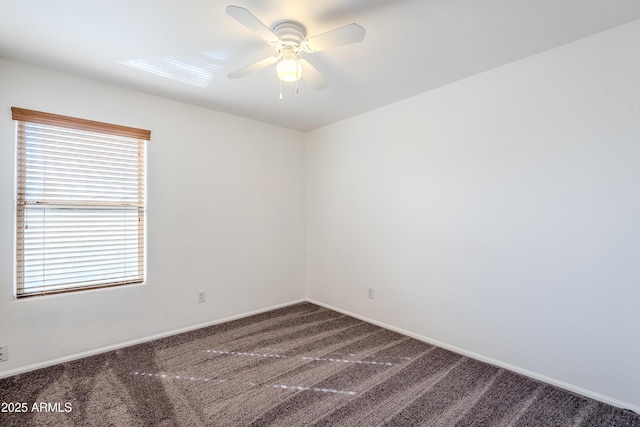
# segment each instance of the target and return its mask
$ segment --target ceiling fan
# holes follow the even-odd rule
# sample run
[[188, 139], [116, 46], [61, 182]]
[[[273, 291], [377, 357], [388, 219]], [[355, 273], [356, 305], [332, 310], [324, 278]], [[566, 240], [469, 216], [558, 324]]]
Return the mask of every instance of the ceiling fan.
[[276, 69], [280, 82], [296, 82], [302, 78], [316, 90], [324, 90], [330, 83], [307, 61], [298, 57], [300, 53], [312, 53], [322, 51], [329, 48], [345, 45], [362, 41], [365, 35], [365, 29], [359, 25], [354, 23], [312, 37], [306, 38], [306, 29], [301, 23], [291, 20], [278, 21], [272, 28], [268, 27], [246, 9], [242, 7], [230, 5], [226, 9], [227, 14], [252, 31], [276, 48], [276, 55], [258, 61], [230, 73], [228, 78], [240, 78], [258, 70], [277, 63]]

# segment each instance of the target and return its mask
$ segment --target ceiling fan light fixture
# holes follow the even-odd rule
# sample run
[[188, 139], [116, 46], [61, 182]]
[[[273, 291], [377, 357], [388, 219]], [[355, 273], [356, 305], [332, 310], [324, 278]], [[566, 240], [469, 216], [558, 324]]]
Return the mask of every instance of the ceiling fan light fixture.
[[289, 53], [284, 55], [282, 59], [278, 63], [276, 68], [277, 72], [278, 78], [283, 82], [289, 83], [299, 81], [302, 75], [302, 66], [294, 53]]
[[266, 25], [245, 8], [239, 6], [229, 5], [226, 9], [227, 14], [248, 29], [252, 31], [276, 49], [278, 55], [269, 57], [229, 73], [229, 78], [238, 78], [268, 66], [276, 64], [276, 71], [282, 89], [282, 83], [294, 83], [300, 80], [304, 71], [306, 81], [314, 90], [322, 90], [326, 88], [329, 82], [306, 59], [298, 59], [298, 54], [303, 52], [309, 54], [332, 48], [362, 41], [365, 35], [365, 29], [356, 23], [349, 24], [311, 37], [306, 37], [306, 29], [301, 23], [291, 20], [280, 21], [270, 28]]

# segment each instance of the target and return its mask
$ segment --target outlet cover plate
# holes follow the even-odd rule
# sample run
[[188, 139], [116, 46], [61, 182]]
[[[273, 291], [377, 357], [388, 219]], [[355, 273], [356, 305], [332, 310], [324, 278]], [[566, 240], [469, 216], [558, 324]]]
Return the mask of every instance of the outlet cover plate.
[[204, 303], [206, 300], [206, 291], [202, 290], [201, 290], [197, 292], [197, 302], [200, 303]]

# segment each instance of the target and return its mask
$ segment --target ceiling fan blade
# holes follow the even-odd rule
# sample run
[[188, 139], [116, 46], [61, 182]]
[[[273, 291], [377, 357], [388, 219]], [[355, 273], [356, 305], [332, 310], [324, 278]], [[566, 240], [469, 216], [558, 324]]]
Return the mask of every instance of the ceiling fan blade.
[[261, 60], [239, 69], [232, 72], [227, 77], [234, 79], [243, 77], [251, 73], [259, 70], [275, 63], [280, 59], [280, 56], [273, 56]]
[[307, 61], [303, 59], [298, 60], [302, 66], [302, 78], [306, 81], [311, 85], [313, 89], [318, 90], [323, 90], [328, 86], [329, 82]]
[[365, 29], [357, 24], [353, 23], [309, 38], [304, 42], [304, 49], [308, 52], [318, 52], [330, 48], [358, 42], [363, 41], [365, 34]]
[[250, 30], [254, 32], [269, 43], [276, 43], [279, 39], [277, 35], [263, 23], [250, 12], [246, 9], [242, 7], [232, 5], [228, 5], [226, 9], [227, 14], [236, 20]]

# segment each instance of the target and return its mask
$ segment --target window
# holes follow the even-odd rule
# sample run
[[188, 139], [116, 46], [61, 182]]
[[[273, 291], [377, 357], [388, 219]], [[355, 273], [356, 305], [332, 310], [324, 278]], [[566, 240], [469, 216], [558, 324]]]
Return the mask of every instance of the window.
[[16, 296], [24, 297], [139, 283], [144, 282], [145, 262], [145, 147], [150, 138], [150, 131], [91, 121], [12, 107], [12, 116], [17, 122]]

